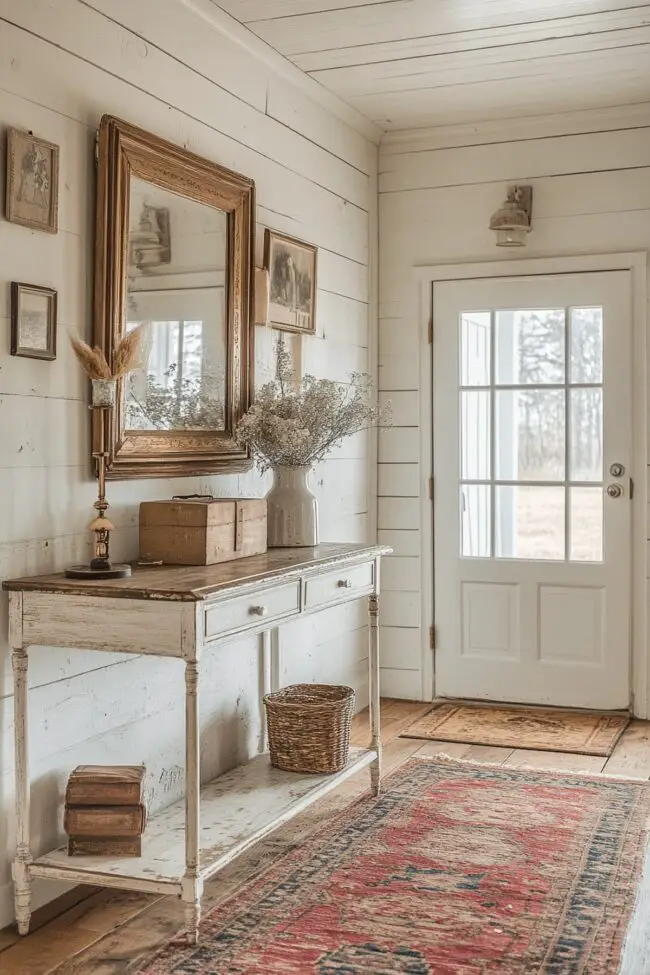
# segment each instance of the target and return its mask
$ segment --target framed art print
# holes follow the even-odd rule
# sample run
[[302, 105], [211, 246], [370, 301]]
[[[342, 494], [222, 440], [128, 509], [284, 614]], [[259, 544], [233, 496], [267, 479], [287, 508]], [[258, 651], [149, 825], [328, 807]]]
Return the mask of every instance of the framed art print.
[[48, 360], [56, 359], [57, 297], [57, 292], [52, 289], [18, 282], [11, 282], [11, 355]]
[[9, 128], [7, 134], [7, 162], [6, 217], [11, 222], [56, 234], [58, 229], [58, 201], [59, 147], [44, 140], [34, 137], [31, 133]]
[[312, 334], [316, 332], [315, 312], [317, 277], [317, 248], [294, 238], [266, 229], [264, 263], [269, 272], [269, 289], [270, 295], [268, 324], [277, 329]]

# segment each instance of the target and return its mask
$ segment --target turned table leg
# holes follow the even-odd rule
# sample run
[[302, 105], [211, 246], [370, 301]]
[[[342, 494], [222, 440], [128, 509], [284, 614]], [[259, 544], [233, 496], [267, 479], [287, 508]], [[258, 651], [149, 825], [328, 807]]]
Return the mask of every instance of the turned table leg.
[[187, 934], [190, 943], [197, 944], [199, 937], [199, 926], [201, 909], [202, 883], [199, 877], [200, 794], [200, 755], [199, 732], [198, 671], [197, 660], [187, 660], [185, 672], [186, 692], [186, 804], [185, 849], [186, 870], [182, 883], [182, 899], [184, 903]]
[[29, 930], [31, 915], [31, 879], [29, 870], [32, 860], [30, 849], [30, 786], [28, 762], [28, 655], [26, 649], [21, 647], [13, 647], [12, 660], [14, 679], [16, 807], [17, 817], [17, 848], [12, 870], [15, 895], [15, 913], [19, 934], [26, 935]]
[[201, 915], [201, 893], [196, 883], [190, 881], [186, 876], [183, 880], [183, 889], [182, 898], [184, 903], [185, 925], [188, 940], [190, 944], [198, 944], [199, 940], [199, 935]]
[[377, 759], [370, 765], [371, 787], [372, 794], [376, 796], [380, 793], [381, 773], [381, 746], [380, 723], [380, 679], [379, 642], [379, 601], [377, 591], [369, 596], [369, 706], [371, 735], [370, 748], [377, 750]]
[[261, 711], [260, 752], [264, 753], [269, 751], [268, 727], [266, 717], [266, 711], [263, 701], [264, 696], [280, 689], [280, 632], [278, 627], [262, 631], [262, 678], [261, 682], [262, 692]]

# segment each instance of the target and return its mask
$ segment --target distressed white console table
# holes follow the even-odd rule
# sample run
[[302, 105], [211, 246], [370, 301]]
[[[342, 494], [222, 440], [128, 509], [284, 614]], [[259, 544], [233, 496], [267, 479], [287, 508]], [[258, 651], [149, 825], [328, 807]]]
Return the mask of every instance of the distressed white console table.
[[[246, 849], [363, 767], [369, 766], [373, 794], [380, 788], [380, 757], [378, 603], [380, 559], [391, 550], [378, 546], [325, 544], [312, 549], [276, 549], [259, 556], [208, 567], [136, 567], [129, 579], [87, 582], [67, 579], [61, 574], [7, 581], [2, 586], [9, 591], [9, 635], [15, 679], [15, 719], [17, 850], [13, 866], [16, 917], [20, 934], [28, 933], [31, 913], [31, 882], [34, 877], [180, 896], [185, 905], [188, 936], [197, 941], [203, 883]], [[182, 659], [185, 663], [186, 707], [186, 798], [155, 815], [146, 825], [141, 858], [68, 857], [65, 846], [35, 859], [30, 850], [30, 786], [27, 731], [28, 653], [30, 647], [64, 647]], [[298, 775], [273, 769], [264, 754], [201, 787], [199, 727], [199, 661], [202, 651], [210, 651], [243, 634], [255, 634], [277, 627], [281, 622], [364, 596], [369, 597], [370, 634], [369, 659], [371, 741], [367, 749], [352, 748], [346, 769], [336, 775]]]

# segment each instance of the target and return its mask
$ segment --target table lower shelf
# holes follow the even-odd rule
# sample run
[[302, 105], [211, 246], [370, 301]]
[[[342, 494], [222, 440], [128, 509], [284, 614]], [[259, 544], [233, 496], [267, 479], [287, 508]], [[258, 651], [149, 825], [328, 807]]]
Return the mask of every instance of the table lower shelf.
[[[208, 783], [201, 791], [200, 877], [205, 880], [220, 870], [252, 845], [376, 759], [375, 750], [352, 748], [345, 769], [333, 775], [304, 775], [281, 771], [270, 766], [268, 755], [261, 755]], [[29, 869], [32, 876], [125, 889], [155, 892], [180, 893], [181, 881], [185, 871], [185, 804], [183, 799], [150, 818], [143, 836], [142, 856], [138, 858], [118, 857], [69, 857], [65, 846], [36, 859]]]

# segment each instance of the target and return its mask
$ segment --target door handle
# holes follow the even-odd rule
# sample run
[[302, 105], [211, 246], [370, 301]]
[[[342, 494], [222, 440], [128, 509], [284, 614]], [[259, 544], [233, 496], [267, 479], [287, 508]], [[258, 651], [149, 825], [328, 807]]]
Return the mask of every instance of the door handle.
[[620, 484], [615, 483], [609, 485], [606, 490], [609, 497], [613, 499], [617, 499], [621, 497], [624, 493], [623, 488]]

